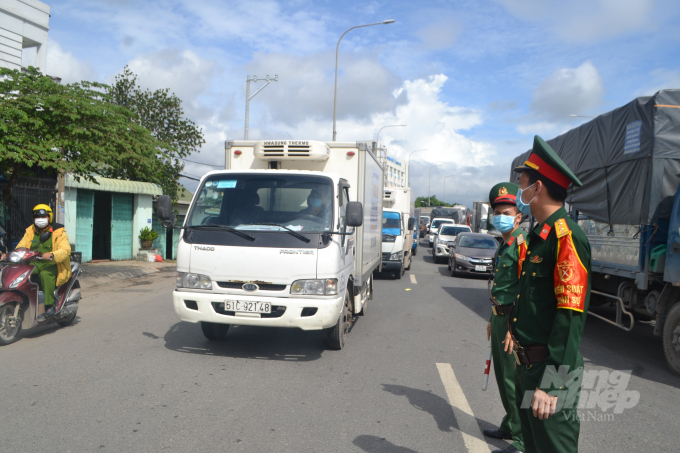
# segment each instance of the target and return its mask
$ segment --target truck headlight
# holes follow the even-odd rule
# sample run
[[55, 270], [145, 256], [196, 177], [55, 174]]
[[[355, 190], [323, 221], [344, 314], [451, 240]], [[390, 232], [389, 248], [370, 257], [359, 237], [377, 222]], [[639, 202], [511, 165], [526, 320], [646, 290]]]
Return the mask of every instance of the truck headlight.
[[394, 253], [390, 255], [390, 261], [401, 261], [403, 258], [403, 251], [399, 251], [401, 252]]
[[212, 289], [212, 282], [210, 278], [206, 275], [190, 273], [177, 272], [176, 279], [176, 287], [181, 288], [210, 289]]
[[338, 295], [338, 279], [309, 279], [307, 280], [296, 280], [291, 286], [291, 294], [300, 295]]
[[469, 261], [469, 258], [463, 255], [457, 254], [455, 254], [455, 257], [458, 259], [465, 261]]
[[447, 243], [447, 241], [441, 239], [437, 239], [437, 244], [439, 244], [446, 245]]

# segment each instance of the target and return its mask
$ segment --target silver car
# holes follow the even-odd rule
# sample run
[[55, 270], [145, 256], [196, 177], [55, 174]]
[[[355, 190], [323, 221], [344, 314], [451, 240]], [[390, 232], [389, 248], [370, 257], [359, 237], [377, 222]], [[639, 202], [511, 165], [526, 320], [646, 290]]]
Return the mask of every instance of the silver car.
[[439, 229], [440, 225], [445, 224], [451, 224], [451, 225], [455, 224], [453, 220], [448, 218], [433, 218], [428, 230], [428, 243], [429, 247], [433, 247], [433, 244]]
[[472, 231], [468, 225], [454, 225], [442, 224], [438, 233], [435, 237], [433, 249], [432, 253], [434, 262], [437, 263], [441, 260], [448, 260], [450, 252], [450, 248], [459, 233], [467, 233]]

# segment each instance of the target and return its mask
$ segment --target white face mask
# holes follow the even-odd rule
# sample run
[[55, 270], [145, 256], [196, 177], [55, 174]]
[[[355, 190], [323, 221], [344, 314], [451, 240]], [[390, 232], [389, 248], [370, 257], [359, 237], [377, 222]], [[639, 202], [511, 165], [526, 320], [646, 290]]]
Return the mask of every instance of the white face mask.
[[49, 224], [49, 220], [46, 218], [37, 218], [34, 220], [35, 226], [41, 229], [42, 229], [48, 226]]

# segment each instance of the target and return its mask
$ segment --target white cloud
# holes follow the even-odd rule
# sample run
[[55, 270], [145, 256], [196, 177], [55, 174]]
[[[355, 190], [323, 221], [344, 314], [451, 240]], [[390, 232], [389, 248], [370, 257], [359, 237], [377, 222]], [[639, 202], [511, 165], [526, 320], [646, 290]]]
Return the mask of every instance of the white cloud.
[[573, 0], [566, 2], [562, 1], [530, 0], [496, 0], [507, 8], [514, 15], [522, 19], [540, 24], [553, 31], [562, 39], [569, 42], [591, 42], [637, 32], [647, 32], [654, 31], [659, 25], [654, 14], [654, 5], [660, 3], [672, 3], [655, 0]]
[[211, 80], [216, 72], [215, 61], [203, 58], [192, 51], [188, 50], [168, 49], [138, 56], [128, 62], [128, 66], [138, 77], [138, 82], [142, 87], [154, 90], [164, 88], [170, 88], [183, 102], [190, 103], [194, 102], [198, 96], [205, 92], [210, 86]]
[[542, 117], [560, 122], [566, 120], [570, 114], [581, 114], [585, 113], [601, 104], [604, 93], [603, 81], [598, 71], [589, 60], [576, 68], [564, 68], [556, 71], [542, 82], [535, 90], [533, 100], [530, 106], [531, 110]]
[[55, 40], [48, 40], [47, 57], [45, 74], [55, 77], [60, 77], [63, 84], [77, 82], [83, 80], [94, 81], [98, 79], [98, 74], [90, 62], [78, 60], [71, 52], [64, 51], [60, 45]]

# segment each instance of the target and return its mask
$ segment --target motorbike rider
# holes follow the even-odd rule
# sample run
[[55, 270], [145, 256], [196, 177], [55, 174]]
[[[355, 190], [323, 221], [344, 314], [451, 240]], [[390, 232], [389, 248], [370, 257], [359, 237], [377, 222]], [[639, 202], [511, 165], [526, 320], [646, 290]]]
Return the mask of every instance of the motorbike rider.
[[[33, 224], [27, 228], [24, 236], [16, 248], [29, 248], [34, 251], [41, 252], [43, 261], [36, 261], [33, 274], [38, 276], [40, 283], [40, 287], [44, 293], [45, 318], [55, 315], [55, 289], [68, 281], [71, 275], [70, 261], [71, 247], [64, 226], [60, 224], [53, 223], [53, 213], [51, 208], [44, 204], [39, 204], [33, 208]], [[4, 259], [5, 255], [0, 253], [0, 259]]]

